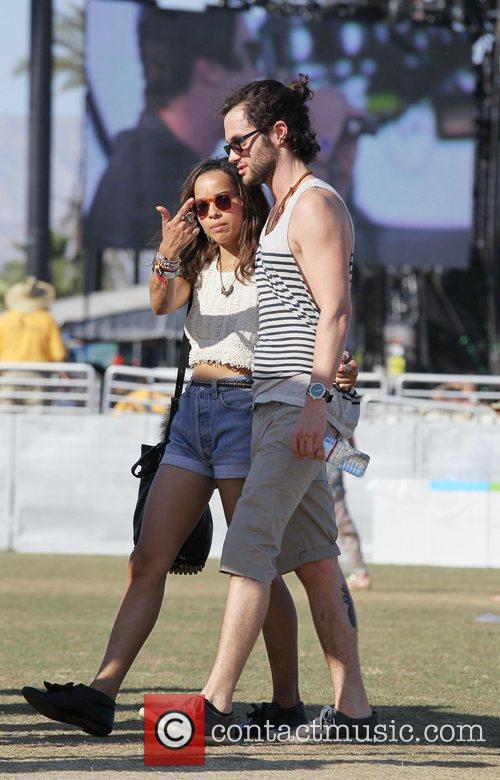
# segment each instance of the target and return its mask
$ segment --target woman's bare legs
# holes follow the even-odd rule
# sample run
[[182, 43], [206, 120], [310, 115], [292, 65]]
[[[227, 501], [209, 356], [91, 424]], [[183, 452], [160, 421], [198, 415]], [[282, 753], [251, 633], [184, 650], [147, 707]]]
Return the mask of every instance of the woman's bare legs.
[[282, 576], [278, 575], [272, 583], [268, 609], [263, 626], [263, 634], [272, 675], [273, 689], [272, 701], [286, 708], [296, 705], [300, 700], [298, 676], [298, 623], [295, 605], [289, 590]]
[[[293, 707], [300, 699], [298, 684], [298, 631], [297, 616], [293, 600], [282, 576], [278, 575], [272, 583], [269, 606], [263, 628], [263, 633], [272, 676], [273, 688], [272, 701], [284, 707]], [[244, 479], [224, 479], [217, 482], [227, 523], [229, 525], [244, 485]]]
[[196, 525], [213, 492], [214, 484], [212, 479], [184, 469], [169, 465], [159, 467], [147, 499], [140, 539], [131, 556], [128, 569], [128, 583], [113, 626], [104, 657], [91, 686], [115, 698], [124, 678], [155, 624], [161, 607], [167, 574], [182, 544]]

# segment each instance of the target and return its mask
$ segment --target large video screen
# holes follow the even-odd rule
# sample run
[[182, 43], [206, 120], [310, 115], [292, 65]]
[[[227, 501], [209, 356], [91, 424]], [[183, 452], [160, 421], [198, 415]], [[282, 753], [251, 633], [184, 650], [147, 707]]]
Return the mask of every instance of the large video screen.
[[156, 205], [162, 204], [175, 211], [182, 182], [191, 165], [208, 156], [223, 156], [223, 125], [216, 108], [235, 87], [255, 78], [293, 79], [299, 72], [308, 73], [315, 93], [310, 112], [322, 148], [313, 170], [334, 186], [348, 202], [356, 226], [356, 262], [390, 265], [464, 267], [468, 261], [472, 206], [474, 156], [473, 121], [474, 72], [471, 63], [471, 44], [467, 37], [443, 27], [348, 20], [269, 16], [263, 8], [239, 11], [210, 8], [200, 13], [157, 9], [152, 3], [89, 0], [86, 43], [88, 86], [84, 212], [86, 245], [90, 248], [122, 247], [140, 250], [154, 245], [160, 226]]

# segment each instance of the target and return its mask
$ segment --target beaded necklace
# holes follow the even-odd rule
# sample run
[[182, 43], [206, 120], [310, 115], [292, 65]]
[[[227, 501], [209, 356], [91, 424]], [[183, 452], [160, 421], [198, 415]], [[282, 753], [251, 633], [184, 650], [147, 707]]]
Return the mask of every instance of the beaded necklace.
[[234, 283], [236, 280], [236, 274], [231, 285], [227, 288], [225, 287], [222, 274], [221, 261], [220, 254], [217, 261], [216, 259], [216, 264], [218, 263], [220, 277], [221, 289], [221, 294], [227, 298], [233, 293], [234, 289]]
[[307, 170], [291, 188], [287, 192], [275, 209], [270, 218], [266, 230], [266, 235], [272, 232], [283, 213], [287, 202], [297, 189], [305, 177], [313, 173], [311, 172], [313, 171]]

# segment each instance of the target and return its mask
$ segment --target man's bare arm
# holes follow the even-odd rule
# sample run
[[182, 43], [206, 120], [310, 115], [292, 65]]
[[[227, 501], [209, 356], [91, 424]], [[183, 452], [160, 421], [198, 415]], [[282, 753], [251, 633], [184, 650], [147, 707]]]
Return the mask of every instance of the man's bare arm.
[[289, 237], [292, 250], [320, 312], [316, 335], [313, 370], [311, 381], [319, 381], [329, 387], [333, 384], [345, 345], [351, 312], [349, 281], [349, 261], [352, 250], [352, 232], [348, 214], [344, 206], [338, 198], [325, 190], [312, 189], [304, 194], [294, 209]]
[[[322, 382], [328, 389], [332, 386], [340, 361], [346, 340], [351, 311], [349, 287], [349, 259], [352, 247], [352, 240], [349, 219], [344, 206], [334, 195], [323, 190], [312, 189], [303, 195], [294, 210], [289, 230], [290, 246], [320, 312], [316, 333], [313, 367], [311, 382]], [[307, 396], [293, 435], [292, 450], [297, 457], [324, 460], [323, 440], [326, 430], [326, 400], [314, 400]]]

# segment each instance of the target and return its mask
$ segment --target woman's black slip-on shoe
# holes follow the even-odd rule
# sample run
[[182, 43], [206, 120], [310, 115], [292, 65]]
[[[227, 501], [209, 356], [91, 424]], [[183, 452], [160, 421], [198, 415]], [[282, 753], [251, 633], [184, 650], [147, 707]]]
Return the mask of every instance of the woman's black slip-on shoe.
[[107, 695], [95, 689], [81, 683], [76, 685], [71, 681], [63, 685], [43, 681], [46, 690], [25, 686], [22, 690], [22, 694], [28, 703], [39, 713], [52, 720], [77, 726], [86, 733], [96, 736], [106, 736], [110, 734], [113, 728], [116, 705], [114, 700]]

